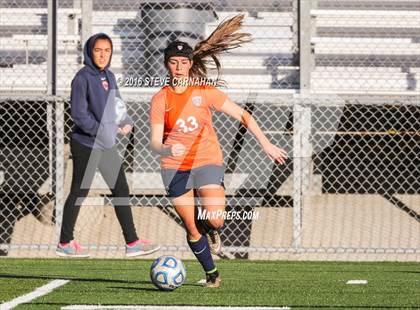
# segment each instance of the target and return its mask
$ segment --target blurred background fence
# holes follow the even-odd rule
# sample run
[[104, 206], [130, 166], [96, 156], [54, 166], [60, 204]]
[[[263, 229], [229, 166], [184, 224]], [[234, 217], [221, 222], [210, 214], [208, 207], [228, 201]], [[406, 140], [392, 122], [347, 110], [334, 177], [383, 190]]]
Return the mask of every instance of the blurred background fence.
[[[136, 125], [133, 135], [120, 141], [121, 153], [124, 157], [137, 227], [141, 235], [155, 240], [163, 245], [162, 252], [179, 251], [181, 256], [189, 257], [182, 226], [165, 197], [159, 173], [158, 157], [148, 150], [148, 109], [151, 96], [160, 88], [144, 84], [147, 77], [164, 77], [166, 73], [162, 63], [163, 48], [177, 37], [193, 45], [210, 34], [221, 21], [238, 13], [245, 14], [244, 30], [253, 34], [253, 42], [222, 56], [222, 78], [227, 81], [229, 96], [253, 114], [271, 140], [288, 151], [290, 159], [284, 166], [275, 165], [267, 159], [252, 136], [239, 124], [217, 113], [214, 120], [225, 157], [228, 210], [254, 211], [258, 218], [227, 221], [223, 232], [224, 258], [275, 259], [289, 257], [317, 258], [318, 253], [339, 259], [419, 259], [420, 239], [419, 153], [420, 125], [420, 0], [370, 0], [187, 1], [35, 0], [0, 0], [0, 198], [0, 254], [19, 256], [53, 256], [64, 200], [69, 190], [72, 164], [68, 149], [71, 119], [68, 113], [70, 84], [74, 75], [82, 66], [82, 45], [92, 33], [105, 32], [114, 40], [112, 67]], [[120, 257], [123, 251], [121, 234], [107, 199], [109, 193], [98, 175], [78, 221], [76, 237], [99, 257]]]

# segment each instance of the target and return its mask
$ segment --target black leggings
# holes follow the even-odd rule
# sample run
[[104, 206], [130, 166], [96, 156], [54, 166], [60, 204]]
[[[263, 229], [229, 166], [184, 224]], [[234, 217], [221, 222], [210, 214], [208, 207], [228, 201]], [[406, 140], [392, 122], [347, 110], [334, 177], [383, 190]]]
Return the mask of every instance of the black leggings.
[[72, 139], [71, 144], [71, 151], [73, 162], [73, 173], [70, 193], [65, 203], [63, 213], [63, 218], [60, 237], [60, 242], [65, 243], [69, 242], [74, 239], [73, 232], [82, 201], [87, 196], [97, 168], [110, 189], [112, 193], [115, 212], [123, 232], [126, 243], [132, 242], [138, 240], [129, 203], [129, 189], [119, 154], [116, 147], [107, 150], [93, 149], [83, 145]]

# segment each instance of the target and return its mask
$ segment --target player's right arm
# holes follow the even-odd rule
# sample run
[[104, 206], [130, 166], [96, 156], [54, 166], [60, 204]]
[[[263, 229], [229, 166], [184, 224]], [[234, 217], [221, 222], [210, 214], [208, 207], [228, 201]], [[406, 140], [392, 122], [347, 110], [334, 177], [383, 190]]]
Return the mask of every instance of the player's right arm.
[[164, 125], [162, 124], [151, 124], [151, 143], [150, 145], [152, 150], [157, 153], [164, 156], [181, 156], [184, 154], [185, 150], [185, 146], [181, 144], [167, 145], [161, 142], [163, 141]]
[[150, 142], [150, 146], [153, 151], [163, 156], [182, 156], [185, 152], [185, 146], [181, 144], [167, 145], [163, 144], [164, 134], [165, 105], [165, 103], [162, 97], [163, 96], [155, 95], [152, 100], [150, 112], [150, 125], [151, 131]]

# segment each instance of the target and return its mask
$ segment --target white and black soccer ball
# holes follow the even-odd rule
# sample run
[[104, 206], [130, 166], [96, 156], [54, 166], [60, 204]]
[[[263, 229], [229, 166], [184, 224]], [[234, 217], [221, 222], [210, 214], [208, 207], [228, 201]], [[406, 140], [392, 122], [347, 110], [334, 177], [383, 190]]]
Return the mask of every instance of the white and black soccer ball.
[[183, 284], [186, 278], [186, 270], [184, 265], [181, 260], [173, 256], [161, 256], [155, 260], [151, 266], [150, 275], [151, 281], [157, 288], [161, 290], [170, 291], [174, 290], [179, 287]]
[[127, 110], [125, 102], [120, 98], [116, 96], [115, 99], [115, 108], [116, 116], [115, 123], [118, 125], [124, 120], [127, 114]]

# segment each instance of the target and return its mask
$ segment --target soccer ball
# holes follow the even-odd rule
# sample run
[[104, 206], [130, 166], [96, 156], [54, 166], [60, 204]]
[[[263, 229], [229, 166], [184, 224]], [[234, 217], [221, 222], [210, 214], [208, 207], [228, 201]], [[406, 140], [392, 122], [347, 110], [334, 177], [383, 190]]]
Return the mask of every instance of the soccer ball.
[[115, 97], [115, 108], [116, 116], [115, 123], [118, 125], [124, 120], [127, 114], [127, 109], [124, 101], [118, 97]]
[[184, 282], [186, 278], [186, 270], [182, 261], [173, 256], [161, 256], [155, 260], [151, 266], [150, 277], [152, 282], [158, 289], [167, 291], [171, 291], [181, 286]]

